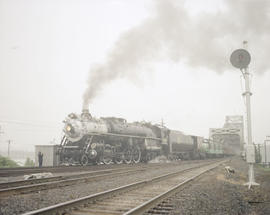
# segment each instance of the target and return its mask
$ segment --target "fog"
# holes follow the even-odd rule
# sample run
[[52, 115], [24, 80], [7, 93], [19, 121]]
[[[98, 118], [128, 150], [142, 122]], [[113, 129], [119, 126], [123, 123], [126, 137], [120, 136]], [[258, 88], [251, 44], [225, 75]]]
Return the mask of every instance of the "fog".
[[7, 140], [12, 140], [11, 149], [34, 151], [34, 145], [41, 144], [59, 143], [62, 133], [63, 120], [69, 112], [81, 112], [83, 106], [90, 106], [90, 111], [95, 117], [108, 116], [122, 117], [130, 121], [144, 120], [159, 124], [162, 119], [167, 127], [193, 134], [208, 137], [209, 128], [223, 126], [226, 115], [245, 115], [243, 96], [244, 86], [241, 76], [241, 72], [230, 65], [229, 58], [232, 51], [242, 47], [242, 41], [248, 41], [248, 50], [252, 57], [249, 70], [252, 74], [251, 90], [253, 94], [251, 101], [253, 138], [256, 143], [262, 142], [269, 133], [268, 124], [270, 120], [270, 103], [267, 96], [270, 89], [268, 81], [270, 77], [268, 65], [270, 43], [268, 39], [270, 30], [269, 9], [270, 1], [230, 1], [133, 1], [129, 0], [77, 1], [30, 1], [0, 1], [0, 123], [2, 134], [0, 134], [1, 151], [7, 151]]

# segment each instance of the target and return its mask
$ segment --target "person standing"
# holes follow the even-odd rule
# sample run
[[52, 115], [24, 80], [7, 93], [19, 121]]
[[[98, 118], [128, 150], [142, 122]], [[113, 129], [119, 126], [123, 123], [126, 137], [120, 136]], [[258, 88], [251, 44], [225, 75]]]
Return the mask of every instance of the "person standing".
[[43, 155], [40, 151], [38, 154], [38, 157], [39, 167], [42, 167], [43, 159]]

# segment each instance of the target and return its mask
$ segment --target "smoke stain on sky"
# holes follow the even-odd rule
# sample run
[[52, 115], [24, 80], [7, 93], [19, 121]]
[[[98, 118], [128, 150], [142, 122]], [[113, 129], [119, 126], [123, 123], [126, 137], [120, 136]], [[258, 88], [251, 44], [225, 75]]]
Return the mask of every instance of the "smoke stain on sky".
[[[119, 78], [125, 78], [132, 81], [138, 73], [147, 72], [143, 67], [151, 62], [157, 61], [162, 55], [176, 62], [182, 61], [190, 67], [197, 68], [205, 68], [218, 73], [222, 73], [230, 68], [228, 61], [228, 57], [233, 47], [238, 47], [241, 40], [246, 39], [252, 41], [252, 52], [256, 57], [260, 49], [270, 45], [270, 42], [265, 40], [266, 36], [270, 34], [269, 2], [265, 1], [256, 2], [252, 0], [244, 1], [238, 1], [228, 0], [224, 2], [225, 9], [214, 13], [207, 13], [199, 14], [195, 17], [191, 16], [186, 9], [182, 1], [164, 1], [160, 0], [155, 2], [155, 14], [146, 20], [140, 25], [131, 29], [120, 36], [119, 40], [115, 44], [104, 63], [92, 67], [89, 73], [88, 86], [84, 94], [84, 108], [87, 108], [89, 104], [108, 83]], [[267, 59], [270, 54], [265, 52], [259, 59], [256, 69], [262, 73], [268, 69]]]

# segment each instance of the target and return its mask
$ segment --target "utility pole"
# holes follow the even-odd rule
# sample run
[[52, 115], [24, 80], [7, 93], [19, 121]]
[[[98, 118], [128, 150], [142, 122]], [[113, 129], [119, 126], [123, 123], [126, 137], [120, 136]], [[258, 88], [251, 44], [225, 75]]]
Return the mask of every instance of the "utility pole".
[[165, 123], [164, 125], [163, 117], [161, 120], [161, 126], [164, 127]]
[[0, 125], [0, 135], [5, 133], [2, 131], [2, 127]]
[[8, 142], [8, 156], [10, 159], [10, 148], [11, 140], [6, 141]]
[[3, 134], [5, 133], [2, 131], [2, 127], [0, 125], [0, 137], [2, 133]]

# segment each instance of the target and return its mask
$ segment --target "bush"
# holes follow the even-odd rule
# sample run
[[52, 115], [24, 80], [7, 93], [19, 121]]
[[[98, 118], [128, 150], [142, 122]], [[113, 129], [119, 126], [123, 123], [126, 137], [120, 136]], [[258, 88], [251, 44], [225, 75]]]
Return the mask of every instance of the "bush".
[[35, 165], [34, 161], [32, 160], [28, 157], [27, 158], [24, 165], [26, 167], [34, 167]]
[[0, 155], [0, 166], [1, 168], [6, 167], [19, 167], [19, 165], [14, 161], [6, 157], [4, 157]]

